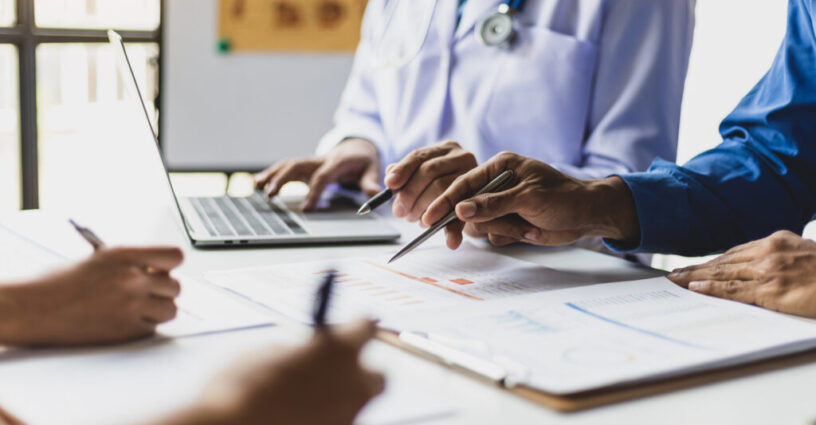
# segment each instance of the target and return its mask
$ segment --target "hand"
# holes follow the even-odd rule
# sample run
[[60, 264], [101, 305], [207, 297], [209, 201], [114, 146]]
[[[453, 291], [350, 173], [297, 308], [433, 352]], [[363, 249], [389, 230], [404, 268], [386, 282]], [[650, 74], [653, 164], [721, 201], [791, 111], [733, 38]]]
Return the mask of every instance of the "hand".
[[386, 170], [385, 185], [390, 189], [399, 191], [393, 204], [393, 214], [400, 219], [404, 217], [411, 222], [416, 222], [422, 215], [430, 203], [444, 191], [459, 176], [476, 167], [477, 163], [474, 155], [462, 149], [458, 143], [451, 141], [447, 141], [428, 147], [415, 150], [398, 163], [389, 165]]
[[379, 183], [380, 175], [380, 162], [378, 150], [371, 142], [363, 139], [349, 139], [340, 143], [325, 155], [295, 160], [282, 161], [253, 176], [257, 188], [266, 187], [266, 194], [270, 197], [276, 196], [282, 186], [291, 181], [306, 181], [309, 186], [309, 191], [302, 205], [303, 210], [309, 210], [315, 207], [326, 187], [332, 182], [347, 183], [356, 183], [366, 195], [373, 196], [382, 190]]
[[[578, 180], [566, 175], [539, 161], [510, 153], [501, 153], [482, 165], [457, 178], [445, 192], [432, 202], [421, 219], [423, 224], [431, 225], [454, 209], [459, 219], [447, 227], [447, 245], [453, 250], [461, 244], [464, 224], [473, 224], [473, 231], [487, 234], [492, 243], [502, 245], [516, 241], [522, 241], [542, 245], [557, 245], [568, 244], [586, 236], [593, 236], [628, 241], [639, 239], [639, 227], [633, 199], [624, 182], [618, 177], [596, 180]], [[470, 197], [505, 170], [514, 170], [514, 177], [501, 191]]]
[[180, 292], [180, 284], [168, 275], [170, 271], [182, 262], [182, 252], [176, 248], [115, 248], [100, 250], [88, 259], [69, 269], [39, 279], [29, 283], [0, 287], [5, 308], [0, 314], [0, 343], [29, 346], [82, 345], [116, 343], [152, 335], [157, 325], [175, 317], [176, 311], [174, 299]]
[[667, 276], [672, 281], [695, 292], [755, 305], [781, 312], [816, 318], [816, 242], [804, 239], [793, 233], [781, 230], [766, 238], [735, 247], [724, 254], [704, 264], [675, 270]]
[[0, 407], [0, 425], [25, 425], [24, 423], [7, 412]]
[[326, 332], [319, 331], [310, 343], [297, 349], [268, 351], [245, 359], [224, 373], [207, 388], [200, 402], [187, 412], [170, 421], [161, 422], [162, 425], [242, 424], [247, 425], [277, 423], [291, 425], [351, 425], [360, 409], [373, 397], [382, 392], [385, 383], [382, 375], [365, 370], [359, 363], [360, 352], [376, 331], [375, 325], [367, 320], [343, 328]]

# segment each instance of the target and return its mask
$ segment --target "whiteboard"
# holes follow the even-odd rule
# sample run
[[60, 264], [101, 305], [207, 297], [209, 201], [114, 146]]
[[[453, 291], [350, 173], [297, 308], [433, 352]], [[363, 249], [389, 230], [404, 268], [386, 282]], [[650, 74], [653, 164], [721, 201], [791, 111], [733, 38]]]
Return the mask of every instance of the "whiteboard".
[[217, 0], [171, 0], [164, 1], [160, 136], [164, 156], [170, 170], [254, 170], [264, 168], [275, 160], [312, 154], [321, 136], [331, 128], [332, 117], [351, 67], [352, 54], [323, 54], [219, 53], [217, 47]]

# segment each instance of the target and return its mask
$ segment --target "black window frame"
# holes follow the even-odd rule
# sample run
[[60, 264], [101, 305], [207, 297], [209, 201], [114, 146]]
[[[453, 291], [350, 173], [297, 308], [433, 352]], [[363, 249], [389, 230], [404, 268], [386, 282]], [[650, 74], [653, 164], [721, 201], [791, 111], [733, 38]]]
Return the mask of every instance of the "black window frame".
[[[16, 0], [16, 24], [11, 27], [0, 27], [0, 44], [17, 46], [19, 70], [19, 88], [20, 164], [22, 188], [21, 193], [21, 209], [37, 209], [39, 205], [39, 173], [37, 103], [37, 70], [36, 49], [40, 44], [49, 43], [53, 44], [64, 43], [108, 43], [107, 29], [55, 28], [37, 27], [35, 19], [34, 0]], [[159, 25], [155, 30], [144, 31], [132, 30], [117, 30], [125, 42], [139, 42], [156, 43], [159, 47], [159, 74], [161, 79], [162, 29], [164, 18], [164, 0], [159, 0], [161, 13]]]

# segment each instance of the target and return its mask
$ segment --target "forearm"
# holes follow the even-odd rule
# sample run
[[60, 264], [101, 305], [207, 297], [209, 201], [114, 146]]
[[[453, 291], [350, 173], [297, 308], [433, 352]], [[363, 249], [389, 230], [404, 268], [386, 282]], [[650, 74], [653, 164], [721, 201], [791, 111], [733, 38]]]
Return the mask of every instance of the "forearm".
[[15, 345], [20, 344], [26, 331], [24, 311], [21, 305], [21, 285], [17, 284], [0, 284], [0, 345]]

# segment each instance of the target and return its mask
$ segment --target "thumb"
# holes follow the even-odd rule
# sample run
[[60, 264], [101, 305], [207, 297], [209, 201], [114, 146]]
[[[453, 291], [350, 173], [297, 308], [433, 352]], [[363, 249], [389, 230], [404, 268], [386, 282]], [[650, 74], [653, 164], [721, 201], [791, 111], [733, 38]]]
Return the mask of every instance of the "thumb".
[[377, 330], [376, 323], [370, 320], [361, 320], [351, 324], [345, 325], [333, 330], [331, 334], [334, 340], [349, 349], [353, 351], [358, 354], [362, 349], [375, 335]]
[[519, 213], [523, 205], [524, 201], [520, 195], [520, 191], [518, 187], [513, 188], [497, 193], [487, 193], [463, 201], [457, 204], [455, 208], [457, 215], [462, 221], [478, 223], [488, 221], [514, 213]]
[[368, 196], [374, 196], [382, 190], [382, 187], [379, 183], [380, 174], [378, 164], [370, 164], [361, 177], [359, 184], [362, 191]]

